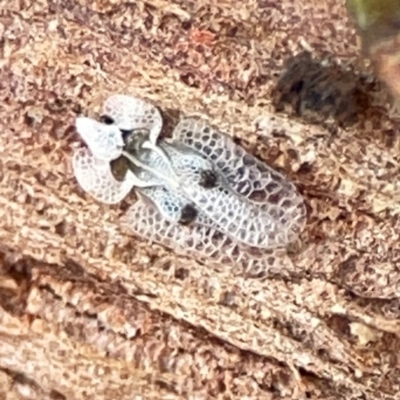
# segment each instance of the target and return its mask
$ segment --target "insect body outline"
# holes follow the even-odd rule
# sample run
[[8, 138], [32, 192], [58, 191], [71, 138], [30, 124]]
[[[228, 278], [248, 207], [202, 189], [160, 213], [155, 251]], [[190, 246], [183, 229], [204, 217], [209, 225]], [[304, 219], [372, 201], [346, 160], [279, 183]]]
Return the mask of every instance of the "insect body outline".
[[[246, 268], [263, 262], [263, 253], [267, 253], [276, 248], [283, 248], [298, 238], [305, 225], [306, 211], [304, 202], [294, 185], [282, 175], [237, 145], [227, 136], [200, 120], [189, 118], [182, 119], [174, 128], [171, 140], [160, 138], [162, 119], [157, 108], [137, 98], [117, 94], [108, 98], [104, 104], [102, 122], [85, 117], [77, 117], [76, 128], [88, 147], [75, 152], [72, 163], [75, 176], [81, 188], [100, 202], [111, 204], [119, 203], [134, 188], [140, 199], [128, 211], [124, 218], [124, 224], [136, 235], [159, 243], [179, 252], [198, 256], [202, 259], [212, 258], [224, 262], [243, 262]], [[118, 180], [112, 173], [112, 163], [121, 159], [127, 164], [126, 174]]]

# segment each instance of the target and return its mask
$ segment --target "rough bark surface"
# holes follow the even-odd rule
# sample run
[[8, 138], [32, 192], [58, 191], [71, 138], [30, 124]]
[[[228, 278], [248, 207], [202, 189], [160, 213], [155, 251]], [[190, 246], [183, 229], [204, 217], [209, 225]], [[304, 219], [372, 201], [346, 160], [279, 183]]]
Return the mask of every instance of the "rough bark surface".
[[[193, 1], [179, 0], [0, 0], [0, 264], [0, 397], [7, 399], [250, 399], [399, 399], [400, 296], [400, 205], [398, 118], [385, 88], [375, 80], [361, 54], [358, 41], [342, 0], [201, 0]], [[251, 279], [232, 274], [228, 265], [219, 269], [180, 257], [165, 249], [131, 237], [120, 228], [119, 219], [134, 195], [118, 207], [99, 205], [79, 189], [69, 166], [73, 147], [81, 145], [72, 125], [78, 113], [93, 115], [110, 93], [127, 93], [151, 101], [163, 111], [169, 128], [181, 116], [198, 115], [233, 136], [257, 156], [286, 173], [304, 195], [309, 209], [308, 225], [297, 243], [288, 250], [291, 276]]]

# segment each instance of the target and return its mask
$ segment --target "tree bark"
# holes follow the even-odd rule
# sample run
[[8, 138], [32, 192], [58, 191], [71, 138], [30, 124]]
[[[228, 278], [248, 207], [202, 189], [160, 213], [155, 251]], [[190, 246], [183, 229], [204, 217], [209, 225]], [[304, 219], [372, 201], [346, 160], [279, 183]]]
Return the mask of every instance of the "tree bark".
[[[399, 201], [400, 197], [398, 120], [387, 90], [373, 76], [362, 59], [353, 27], [343, 1], [295, 0], [198, 1], [160, 0], [115, 2], [110, 0], [80, 1], [69, 0], [1, 0], [0, 5], [0, 166], [0, 397], [8, 399], [261, 399], [399, 399], [399, 350], [400, 344]], [[290, 275], [252, 279], [233, 273], [229, 265], [219, 268], [192, 260], [132, 236], [119, 225], [125, 208], [135, 200], [134, 193], [119, 206], [100, 205], [79, 189], [69, 164], [73, 148], [81, 145], [73, 127], [77, 114], [96, 115], [103, 100], [113, 93], [126, 93], [154, 103], [164, 113], [166, 136], [180, 116], [199, 116], [235, 138], [247, 149], [287, 175], [303, 193], [310, 211], [305, 231], [282, 259], [282, 268]]]

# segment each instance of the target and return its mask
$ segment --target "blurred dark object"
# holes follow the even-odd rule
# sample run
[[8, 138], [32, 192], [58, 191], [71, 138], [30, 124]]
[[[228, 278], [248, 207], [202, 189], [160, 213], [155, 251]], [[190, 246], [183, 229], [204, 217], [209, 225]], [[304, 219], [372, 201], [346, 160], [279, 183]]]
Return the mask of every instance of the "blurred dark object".
[[324, 124], [332, 120], [339, 126], [345, 127], [351, 125], [357, 121], [358, 117], [368, 106], [367, 89], [362, 79], [353, 71], [344, 69], [335, 63], [325, 63], [321, 60], [313, 58], [310, 53], [304, 52], [288, 59], [284, 65], [283, 72], [271, 93], [272, 101], [276, 111], [299, 117], [308, 123], [315, 124]]

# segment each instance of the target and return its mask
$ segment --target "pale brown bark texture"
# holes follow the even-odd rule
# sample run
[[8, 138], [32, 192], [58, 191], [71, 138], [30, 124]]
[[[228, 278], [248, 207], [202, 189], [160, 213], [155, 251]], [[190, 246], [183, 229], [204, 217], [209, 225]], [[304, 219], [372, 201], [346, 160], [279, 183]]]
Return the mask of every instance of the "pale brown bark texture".
[[[342, 0], [147, 0], [0, 0], [0, 261], [0, 399], [93, 399], [100, 400], [149, 399], [399, 399], [400, 271], [399, 218], [400, 204], [398, 120], [387, 93], [362, 58], [356, 35]], [[164, 112], [168, 130], [180, 116], [200, 116], [238, 140], [244, 147], [292, 179], [307, 200], [309, 215], [304, 233], [290, 249], [281, 269], [290, 271], [288, 275], [250, 279], [232, 271], [228, 264], [219, 268], [191, 260], [128, 235], [118, 224], [127, 206], [135, 200], [134, 193], [119, 206], [102, 206], [80, 190], [70, 168], [72, 148], [82, 145], [72, 125], [77, 114], [95, 115], [104, 99], [114, 93], [127, 93], [152, 102]]]

